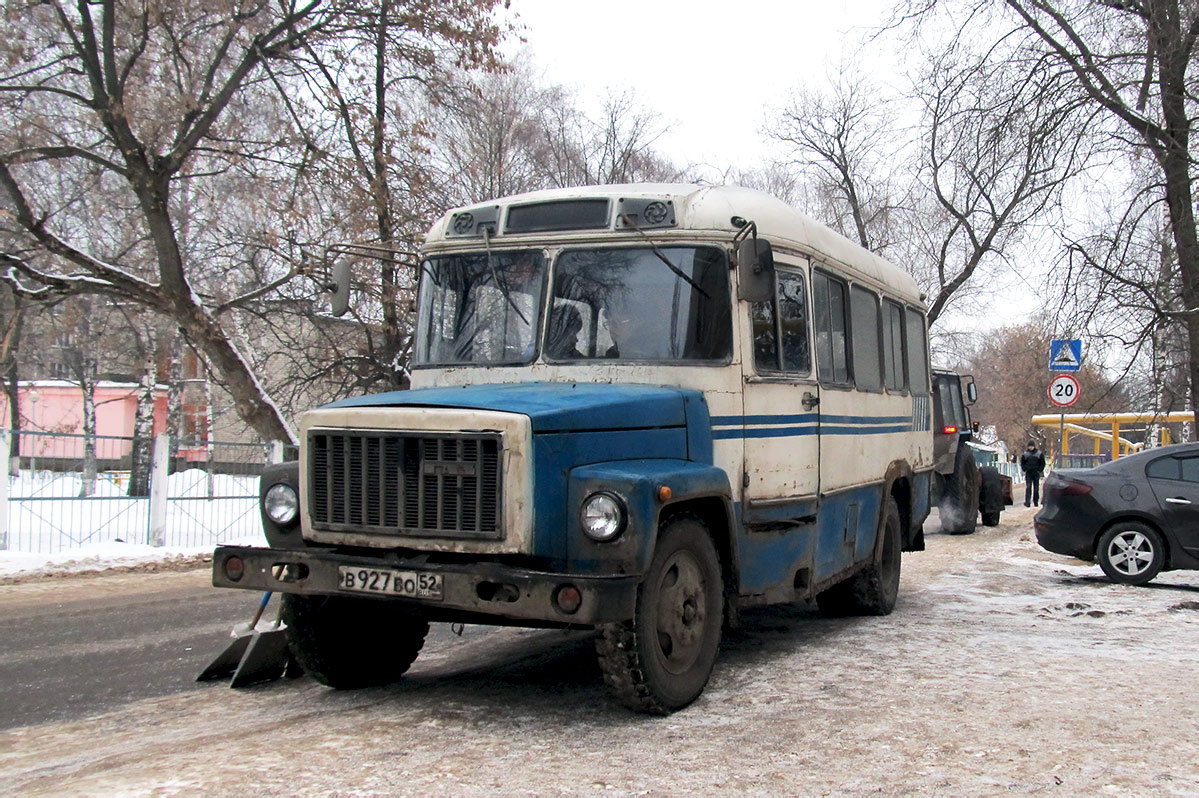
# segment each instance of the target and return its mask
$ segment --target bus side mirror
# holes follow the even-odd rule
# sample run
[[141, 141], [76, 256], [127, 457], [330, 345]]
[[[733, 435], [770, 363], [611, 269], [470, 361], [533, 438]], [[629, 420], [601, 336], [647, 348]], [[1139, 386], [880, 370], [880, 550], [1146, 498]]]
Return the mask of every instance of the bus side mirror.
[[768, 241], [748, 236], [737, 244], [736, 254], [738, 281], [738, 295], [741, 300], [752, 302], [761, 302], [770, 300], [774, 294], [774, 263], [772, 247]]
[[342, 317], [348, 310], [350, 289], [351, 265], [349, 260], [341, 260], [334, 265], [331, 271], [331, 282], [325, 287], [332, 293], [331, 306], [333, 316]]
[[971, 380], [967, 385], [966, 390], [969, 403], [972, 404], [976, 402], [978, 398], [978, 394], [976, 384]]

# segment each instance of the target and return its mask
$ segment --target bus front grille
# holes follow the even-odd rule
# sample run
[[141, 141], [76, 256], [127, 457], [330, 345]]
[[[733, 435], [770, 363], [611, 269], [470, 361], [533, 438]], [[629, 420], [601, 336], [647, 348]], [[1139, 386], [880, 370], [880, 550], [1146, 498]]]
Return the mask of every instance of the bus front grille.
[[308, 437], [310, 519], [314, 529], [389, 535], [481, 540], [498, 540], [504, 537], [500, 522], [501, 483], [500, 462], [501, 443], [498, 435], [406, 433], [371, 430], [312, 430]]

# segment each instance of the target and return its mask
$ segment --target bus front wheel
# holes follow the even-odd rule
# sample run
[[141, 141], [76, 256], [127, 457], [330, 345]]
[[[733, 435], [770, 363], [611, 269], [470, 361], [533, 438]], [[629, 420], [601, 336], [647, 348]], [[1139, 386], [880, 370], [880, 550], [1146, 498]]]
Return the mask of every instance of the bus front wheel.
[[678, 515], [663, 524], [648, 573], [638, 589], [635, 618], [627, 622], [600, 625], [596, 645], [599, 662], [609, 689], [620, 703], [636, 711], [664, 715], [689, 705], [704, 691], [718, 653], [723, 619], [723, 583], [720, 562], [706, 525], [693, 515]]

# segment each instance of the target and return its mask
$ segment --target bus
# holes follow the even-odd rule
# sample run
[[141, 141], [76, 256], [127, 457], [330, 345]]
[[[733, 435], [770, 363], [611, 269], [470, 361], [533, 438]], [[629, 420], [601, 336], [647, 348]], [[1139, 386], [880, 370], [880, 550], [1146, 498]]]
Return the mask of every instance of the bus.
[[736, 624], [741, 609], [777, 603], [814, 601], [825, 615], [886, 615], [897, 606], [902, 552], [923, 550], [934, 461], [926, 306], [912, 276], [769, 195], [739, 187], [641, 184], [583, 187], [527, 193], [451, 210], [432, 226], [421, 255], [411, 390], [348, 398], [303, 414], [299, 462], [271, 467], [262, 477], [262, 513], [269, 548], [224, 545], [214, 553], [215, 586], [281, 592], [292, 655], [321, 683], [345, 689], [397, 680], [417, 656], [431, 622], [594, 629], [603, 679], [619, 702], [635, 710], [666, 715], [701, 696], [717, 657], [723, 629]]

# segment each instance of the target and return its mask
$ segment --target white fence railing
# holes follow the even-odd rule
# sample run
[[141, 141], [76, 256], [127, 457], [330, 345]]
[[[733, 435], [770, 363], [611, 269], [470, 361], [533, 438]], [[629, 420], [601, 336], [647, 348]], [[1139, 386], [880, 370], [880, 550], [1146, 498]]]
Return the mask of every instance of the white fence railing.
[[993, 466], [998, 470], [1000, 474], [1010, 477], [1014, 483], [1024, 483], [1024, 474], [1017, 463], [1009, 462], [998, 462], [989, 464]]
[[[85, 436], [20, 431], [20, 455], [9, 460], [11, 430], [0, 430], [0, 550], [50, 554], [100, 543], [119, 542], [192, 549], [262, 537], [258, 508], [258, 474], [266, 463], [282, 461], [286, 450], [278, 444], [207, 443], [172, 446], [164, 434], [154, 439], [149, 496], [129, 497], [130, 468], [135, 439], [94, 436], [96, 478], [85, 485], [84, 452]], [[171, 451], [175, 451], [175, 469], [171, 469]]]

